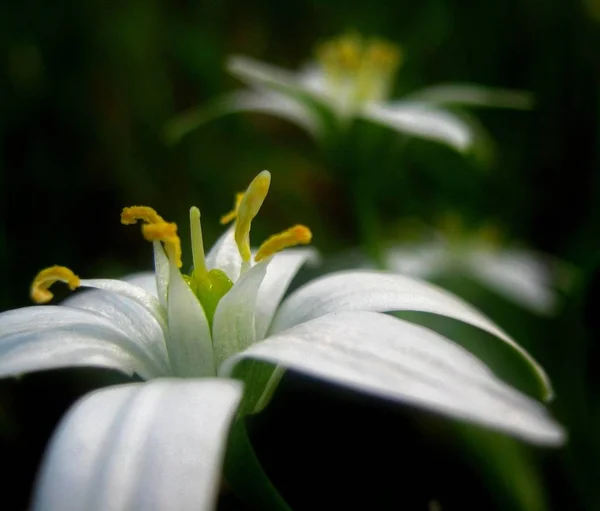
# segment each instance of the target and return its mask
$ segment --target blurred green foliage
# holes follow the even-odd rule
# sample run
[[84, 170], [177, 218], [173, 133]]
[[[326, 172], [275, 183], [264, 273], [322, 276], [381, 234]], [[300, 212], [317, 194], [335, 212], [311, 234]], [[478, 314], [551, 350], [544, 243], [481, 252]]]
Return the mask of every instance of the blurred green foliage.
[[[488, 217], [500, 222], [513, 237], [581, 267], [583, 277], [558, 318], [543, 321], [457, 283], [446, 284], [489, 314], [542, 362], [555, 383], [557, 399], [553, 409], [571, 433], [568, 448], [545, 454], [500, 437], [497, 445], [484, 438], [487, 432], [463, 433], [476, 456], [455, 459], [457, 436], [445, 440], [431, 462], [449, 467], [448, 480], [432, 475], [431, 486], [442, 485], [441, 509], [466, 509], [473, 503], [505, 509], [600, 509], [597, 485], [599, 470], [598, 328], [583, 325], [583, 307], [597, 311], [587, 278], [600, 262], [600, 185], [598, 132], [600, 71], [597, 54], [600, 31], [597, 2], [576, 0], [478, 2], [467, 0], [341, 2], [251, 0], [246, 2], [135, 0], [124, 2], [94, 0], [45, 2], [8, 0], [0, 5], [0, 206], [0, 310], [28, 305], [28, 284], [39, 269], [52, 264], [65, 264], [83, 276], [115, 276], [150, 268], [152, 251], [136, 230], [118, 224], [121, 207], [139, 203], [155, 207], [165, 218], [187, 225], [187, 210], [193, 203], [202, 209], [207, 247], [219, 235], [218, 217], [230, 209], [233, 197], [263, 167], [273, 173], [272, 191], [253, 229], [255, 242], [295, 222], [313, 227], [314, 245], [327, 255], [358, 244], [358, 222], [367, 212], [356, 210], [342, 172], [335, 172], [304, 133], [284, 122], [262, 115], [231, 116], [201, 127], [175, 147], [167, 147], [160, 138], [164, 124], [176, 114], [238, 86], [221, 68], [225, 57], [232, 52], [248, 54], [292, 69], [309, 57], [315, 42], [349, 28], [384, 37], [403, 46], [407, 58], [398, 78], [397, 93], [440, 82], [471, 82], [533, 91], [538, 103], [534, 112], [482, 111], [477, 114], [495, 140], [494, 164], [485, 172], [446, 148], [415, 140], [400, 153], [393, 142], [358, 137], [370, 146], [366, 159], [352, 162], [375, 199], [381, 234], [393, 237], [398, 220], [411, 215], [432, 222], [449, 208], [475, 221]], [[15, 431], [35, 415], [23, 402], [40, 407], [45, 385], [25, 380], [4, 385], [0, 416], [6, 438], [18, 441], [4, 453], [25, 458], [29, 466], [14, 471], [15, 493], [27, 491], [43, 441], [52, 427]], [[307, 457], [320, 455], [315, 446], [282, 465], [260, 436], [260, 423], [256, 435], [278, 483], [301, 505], [307, 502], [290, 482], [304, 476]], [[425, 463], [414, 450], [396, 448], [401, 486], [412, 484], [407, 476], [428, 476]], [[361, 402], [336, 414], [325, 413], [322, 435], [332, 434], [370, 406]], [[389, 443], [396, 432], [388, 424], [405, 424], [406, 418], [373, 413]], [[326, 396], [305, 413], [320, 414], [338, 397]], [[341, 456], [344, 447], [330, 437], [320, 443]], [[391, 499], [393, 494], [370, 476], [373, 491]], [[20, 451], [37, 434], [38, 451]], [[502, 496], [478, 500], [480, 487]], [[295, 427], [282, 419], [297, 435], [307, 434], [300, 420]], [[449, 434], [447, 421], [434, 422], [433, 426]], [[382, 459], [365, 450], [365, 460], [377, 463]], [[378, 482], [391, 485], [395, 478], [385, 474]], [[400, 466], [411, 461], [419, 466], [414, 471]], [[452, 474], [453, 458], [462, 469]], [[291, 382], [291, 399], [299, 392]], [[430, 423], [416, 414], [415, 423]], [[386, 505], [401, 507], [402, 499]], [[367, 424], [364, 416], [354, 424]]]

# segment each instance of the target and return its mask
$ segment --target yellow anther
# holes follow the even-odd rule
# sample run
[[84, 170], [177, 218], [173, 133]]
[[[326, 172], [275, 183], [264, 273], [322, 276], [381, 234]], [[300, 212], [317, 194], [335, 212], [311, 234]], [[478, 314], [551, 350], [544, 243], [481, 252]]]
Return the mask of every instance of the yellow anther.
[[31, 286], [30, 293], [31, 299], [36, 303], [41, 304], [49, 302], [53, 298], [53, 294], [49, 289], [56, 281], [61, 281], [67, 284], [72, 291], [80, 286], [80, 278], [69, 269], [63, 266], [51, 266], [39, 272], [34, 279]]
[[284, 249], [303, 244], [307, 244], [311, 242], [312, 236], [310, 229], [302, 225], [296, 225], [278, 234], [272, 236], [261, 245], [255, 257], [255, 261], [258, 262]]
[[395, 45], [383, 41], [375, 40], [370, 43], [367, 48], [365, 54], [365, 61], [374, 68], [379, 68], [380, 70], [390, 74], [395, 72], [401, 63], [402, 55], [401, 49]]
[[161, 216], [157, 214], [155, 210], [149, 207], [143, 206], [134, 206], [123, 208], [121, 215], [121, 223], [128, 225], [134, 224], [138, 221], [142, 221], [148, 224], [162, 223], [166, 222]]
[[122, 224], [130, 225], [140, 221], [146, 223], [142, 227], [142, 232], [146, 240], [151, 241], [159, 241], [163, 242], [165, 249], [170, 260], [180, 268], [182, 266], [181, 253], [181, 244], [180, 239], [177, 234], [177, 224], [166, 222], [154, 209], [144, 206], [133, 206], [122, 209], [121, 220]]
[[142, 227], [142, 232], [146, 240], [151, 241], [159, 241], [163, 243], [169, 259], [180, 269], [182, 265], [181, 250], [181, 244], [179, 236], [177, 234], [177, 226], [175, 223], [164, 222], [158, 223], [147, 224]]
[[240, 203], [237, 214], [234, 238], [243, 261], [247, 262], [251, 260], [250, 240], [249, 237], [252, 221], [260, 209], [267, 195], [270, 186], [271, 176], [269, 172], [265, 170], [258, 174], [250, 184]]
[[227, 224], [234, 220], [237, 217], [237, 213], [244, 196], [244, 191], [236, 194], [235, 200], [234, 209], [221, 217], [220, 222], [223, 225]]

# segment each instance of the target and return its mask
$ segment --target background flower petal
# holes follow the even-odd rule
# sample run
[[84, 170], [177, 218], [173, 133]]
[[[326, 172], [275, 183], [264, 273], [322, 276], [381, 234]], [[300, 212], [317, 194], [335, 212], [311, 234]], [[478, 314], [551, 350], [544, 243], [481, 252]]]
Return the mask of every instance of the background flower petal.
[[408, 102], [396, 102], [388, 104], [368, 104], [361, 113], [362, 118], [382, 124], [403, 134], [420, 137], [443, 143], [461, 152], [469, 150], [475, 141], [475, 133], [473, 128], [466, 120], [451, 112], [420, 103], [414, 103]]
[[172, 509], [183, 510], [210, 510], [215, 508], [219, 489], [221, 470], [229, 429], [241, 396], [241, 386], [234, 381], [216, 380], [182, 380], [160, 379], [148, 383], [123, 385], [101, 390], [85, 397], [76, 404], [60, 424], [51, 441], [42, 464], [33, 501], [33, 510], [63, 511], [98, 510], [124, 511], [133, 509], [156, 510]]
[[234, 236], [235, 224], [228, 228], [225, 232], [216, 242], [206, 256], [206, 265], [208, 269], [219, 269], [225, 272], [230, 279], [234, 282], [239, 278], [242, 261], [238, 248], [235, 242]]
[[472, 84], [441, 84], [418, 90], [405, 97], [405, 99], [439, 105], [462, 105], [472, 107], [486, 107], [507, 108], [527, 110], [532, 108], [534, 103], [533, 95], [529, 92], [517, 90], [488, 87]]

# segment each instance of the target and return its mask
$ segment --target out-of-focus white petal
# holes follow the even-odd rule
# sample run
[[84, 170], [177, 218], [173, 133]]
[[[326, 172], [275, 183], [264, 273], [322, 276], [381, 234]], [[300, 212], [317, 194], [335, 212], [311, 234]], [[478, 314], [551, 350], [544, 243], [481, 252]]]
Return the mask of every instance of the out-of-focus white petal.
[[289, 121], [299, 126], [315, 138], [322, 135], [323, 127], [317, 114], [307, 103], [297, 99], [294, 95], [286, 94], [264, 87], [254, 89], [240, 90], [221, 96], [209, 104], [194, 108], [178, 116], [167, 124], [165, 133], [168, 141], [175, 142], [196, 128], [213, 120], [229, 114], [243, 112], [252, 112], [270, 114]]
[[423, 104], [414, 102], [396, 102], [387, 104], [368, 104], [359, 115], [364, 118], [387, 126], [404, 134], [425, 138], [448, 145], [461, 152], [469, 150], [475, 141], [475, 134], [473, 128], [462, 118], [448, 111]]
[[217, 368], [228, 357], [248, 347], [256, 341], [255, 318], [256, 303], [259, 290], [267, 271], [267, 267], [270, 261], [267, 259], [258, 263], [241, 275], [230, 291], [219, 301], [213, 319], [213, 342], [216, 364]]
[[260, 287], [256, 304], [255, 320], [256, 330], [256, 338], [261, 339], [266, 335], [277, 308], [290, 283], [303, 264], [310, 259], [317, 259], [316, 251], [310, 248], [302, 249], [289, 249], [281, 252], [274, 255], [270, 262], [265, 276]]
[[226, 65], [227, 71], [249, 85], [260, 88], [265, 87], [294, 95], [301, 95], [307, 92], [303, 83], [295, 73], [286, 70], [272, 65], [246, 56], [235, 55], [228, 58]]
[[356, 311], [329, 314], [291, 328], [255, 344], [244, 352], [227, 361], [221, 368], [222, 374], [228, 374], [241, 358], [255, 358], [279, 364], [316, 377], [346, 385], [361, 391], [423, 407], [448, 416], [485, 425], [535, 443], [557, 446], [564, 441], [564, 432], [539, 403], [521, 394], [495, 377], [486, 366], [465, 350], [443, 337], [425, 328], [383, 314]]
[[508, 108], [525, 110], [533, 108], [534, 100], [532, 93], [524, 91], [508, 89], [486, 87], [472, 84], [442, 84], [421, 89], [405, 97], [406, 100], [413, 100], [430, 104], [445, 105], [455, 104], [476, 107], [487, 107]]
[[235, 381], [205, 379], [201, 380], [160, 379], [148, 383], [117, 386], [94, 392], [76, 403], [57, 428], [43, 460], [33, 500], [33, 509], [48, 511], [127, 511], [135, 509], [154, 510], [213, 510], [216, 506], [221, 477], [221, 471], [229, 429], [241, 396], [241, 386]]
[[208, 269], [219, 269], [225, 272], [229, 278], [234, 282], [239, 278], [242, 261], [239, 251], [234, 238], [235, 227], [233, 224], [216, 242], [206, 256], [206, 264]]
[[435, 313], [465, 322], [493, 334], [504, 341], [526, 360], [540, 382], [549, 400], [553, 396], [552, 388], [548, 377], [543, 369], [529, 353], [485, 316], [464, 301], [436, 286], [401, 275], [370, 271], [350, 271], [331, 274], [312, 281], [297, 290], [284, 300], [274, 319], [271, 331], [276, 333], [295, 325], [331, 312], [359, 310], [376, 311], [380, 312], [405, 310]]
[[198, 299], [184, 280], [179, 270], [175, 265], [171, 263], [168, 292], [168, 317], [169, 327], [167, 347], [171, 366], [175, 375], [181, 377], [201, 377], [214, 376], [216, 372], [213, 353], [213, 348], [209, 325], [204, 311]]
[[435, 243], [411, 244], [406, 244], [388, 249], [384, 256], [384, 266], [391, 271], [412, 277], [426, 280], [444, 271], [448, 263], [446, 249], [442, 244], [434, 242]]
[[0, 313], [0, 376], [15, 376], [29, 372], [73, 366], [91, 366], [112, 368], [131, 375], [135, 372], [145, 379], [167, 375], [168, 367], [164, 360], [159, 359], [156, 354], [141, 337], [131, 337], [112, 321], [98, 314], [86, 310], [64, 306], [32, 306]]
[[479, 250], [469, 253], [464, 262], [464, 271], [505, 297], [536, 312], [543, 314], [549, 314], [554, 310], [557, 304], [557, 296], [552, 287], [549, 267], [533, 254], [522, 250], [508, 249], [506, 250]]

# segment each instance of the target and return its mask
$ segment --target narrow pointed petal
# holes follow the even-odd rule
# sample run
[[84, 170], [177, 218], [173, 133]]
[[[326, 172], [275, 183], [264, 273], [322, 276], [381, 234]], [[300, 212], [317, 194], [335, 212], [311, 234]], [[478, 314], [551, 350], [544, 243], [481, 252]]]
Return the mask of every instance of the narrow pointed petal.
[[139, 305], [145, 310], [160, 324], [162, 329], [166, 332], [166, 311], [155, 296], [149, 293], [141, 287], [126, 281], [113, 279], [82, 279], [80, 283], [81, 287], [90, 287], [106, 291], [120, 295], [133, 301]]
[[471, 275], [493, 290], [511, 300], [540, 314], [549, 314], [556, 308], [557, 302], [556, 292], [552, 288], [549, 268], [542, 262], [541, 258], [537, 258], [532, 254], [519, 250], [490, 251], [481, 250], [470, 253], [465, 265], [465, 272]]
[[369, 104], [361, 114], [363, 118], [382, 124], [403, 134], [424, 138], [445, 144], [459, 151], [464, 152], [470, 149], [475, 142], [476, 134], [473, 127], [462, 118], [448, 111], [423, 104], [408, 102], [397, 102], [388, 104]]
[[234, 235], [235, 228], [232, 226], [218, 239], [206, 256], [206, 264], [208, 269], [219, 269], [225, 272], [230, 279], [234, 282], [239, 278], [242, 261], [238, 248], [235, 242]]
[[549, 379], [542, 367], [535, 361], [531, 355], [491, 321], [474, 308], [459, 298], [434, 285], [397, 274], [370, 271], [350, 271], [331, 274], [312, 281], [292, 293], [282, 304], [273, 322], [271, 332], [276, 333], [295, 325], [331, 312], [361, 310], [387, 312], [404, 310], [428, 312], [456, 319], [475, 326], [496, 336], [505, 342], [526, 360], [539, 381], [547, 399], [551, 399], [553, 392]]
[[268, 265], [270, 261], [267, 259], [258, 263], [241, 275], [230, 291], [221, 299], [216, 309], [213, 321], [213, 342], [217, 369], [225, 359], [236, 353], [245, 349], [256, 341], [255, 318], [255, 312], [258, 293], [266, 274]]
[[166, 346], [165, 325], [158, 322], [155, 315], [137, 302], [126, 296], [112, 292], [99, 289], [95, 289], [74, 294], [63, 301], [63, 305], [92, 312], [105, 318], [110, 323], [119, 329], [130, 339], [142, 348], [146, 356], [151, 359], [156, 366], [161, 368], [161, 374], [167, 374], [171, 372]]
[[40, 470], [32, 506], [34, 510], [55, 511], [124, 511], [136, 509], [153, 510], [209, 511], [215, 509], [220, 484], [222, 467], [229, 429], [241, 396], [241, 387], [237, 382], [221, 380], [183, 380], [161, 379], [146, 383], [117, 386], [94, 392], [76, 403], [59, 425], [49, 445]]
[[168, 292], [168, 316], [169, 330], [167, 344], [170, 362], [175, 375], [182, 377], [207, 377], [216, 375], [212, 342], [209, 325], [204, 311], [199, 301], [185, 281], [177, 267], [171, 263]]
[[198, 127], [215, 119], [234, 113], [245, 112], [270, 114], [289, 121], [299, 126], [308, 132], [313, 137], [317, 138], [321, 135], [323, 127], [317, 115], [305, 104], [290, 95], [286, 95], [263, 87], [264, 90], [242, 90], [227, 94], [219, 98], [210, 104], [195, 108], [178, 116], [167, 124], [165, 133], [167, 140], [173, 144]]
[[255, 322], [257, 339], [264, 338], [269, 328], [275, 314], [276, 310], [292, 280], [302, 266], [310, 259], [315, 260], [317, 256], [313, 249], [289, 249], [279, 253], [275, 254], [268, 266], [266, 275], [260, 287], [258, 297], [256, 304]]
[[451, 417], [480, 424], [538, 444], [559, 445], [564, 441], [564, 432], [539, 403], [523, 395], [494, 376], [486, 366], [464, 349], [438, 334], [423, 327], [379, 313], [357, 311], [328, 314], [291, 328], [255, 344], [244, 352], [227, 361], [221, 369], [223, 375], [229, 374], [240, 359], [247, 358], [260, 359], [281, 365], [318, 378], [348, 386], [359, 391], [417, 406]]
[[258, 60], [244, 56], [236, 55], [229, 58], [226, 65], [228, 72], [250, 86], [275, 90], [291, 96], [300, 98], [304, 97], [319, 101], [323, 100], [321, 94], [315, 94], [313, 90], [307, 86], [306, 80], [300, 75]]
[[118, 370], [130, 375], [136, 373], [144, 379], [164, 376], [168, 368], [163, 360], [157, 360], [155, 353], [149, 350], [147, 344], [138, 337], [131, 337], [112, 321], [103, 316], [90, 311], [64, 306], [35, 306], [7, 311], [0, 314], [0, 376], [17, 376], [29, 372], [76, 366], [104, 367]]
[[385, 268], [391, 271], [415, 278], [424, 279], [428, 279], [435, 275], [445, 271], [448, 261], [446, 255], [446, 250], [440, 243], [424, 243], [422, 244], [407, 244], [391, 248], [384, 255], [385, 260], [384, 264]]
[[157, 298], [158, 298], [158, 291], [156, 281], [156, 277], [154, 272], [140, 272], [132, 274], [126, 276], [121, 279], [125, 281], [138, 286], [145, 290], [148, 293]]
[[508, 89], [486, 87], [472, 84], [442, 84], [421, 89], [407, 96], [406, 99], [438, 105], [461, 105], [473, 107], [484, 107], [507, 108], [523, 110], [527, 110], [532, 108], [534, 103], [534, 99], [531, 93], [524, 91]]
[[154, 260], [156, 280], [156, 285], [159, 301], [166, 310], [167, 302], [167, 291], [169, 279], [169, 261], [162, 246], [161, 242], [157, 241], [153, 241], [154, 255]]

